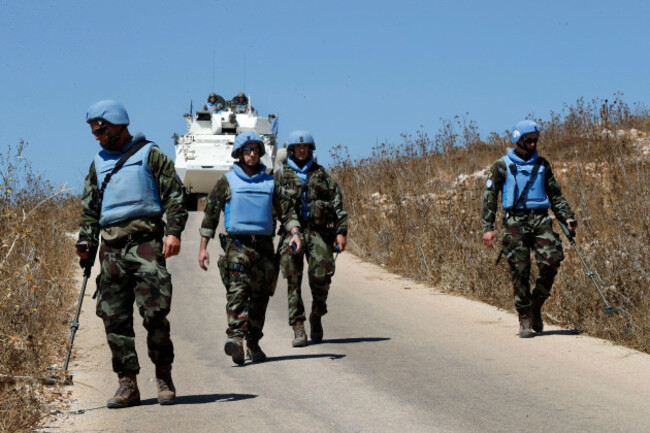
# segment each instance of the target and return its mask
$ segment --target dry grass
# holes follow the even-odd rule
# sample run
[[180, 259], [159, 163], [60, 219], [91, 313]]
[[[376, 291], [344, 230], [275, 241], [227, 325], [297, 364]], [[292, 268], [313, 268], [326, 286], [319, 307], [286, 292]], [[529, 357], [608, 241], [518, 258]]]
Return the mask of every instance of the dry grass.
[[[52, 394], [51, 390], [45, 393], [38, 378], [49, 374], [48, 365], [61, 364], [65, 353], [71, 318], [71, 307], [74, 302], [75, 282], [70, 280], [74, 275], [73, 240], [67, 233], [75, 231], [78, 218], [78, 199], [70, 197], [63, 188], [56, 189], [34, 172], [22, 154], [25, 142], [16, 147], [10, 147], [6, 153], [0, 153], [0, 321], [0, 407], [0, 432], [14, 432], [31, 431], [48, 411], [49, 400], [43, 394]], [[34, 379], [13, 379], [15, 375]]]
[[[480, 210], [487, 168], [510, 147], [507, 133], [491, 133], [486, 140], [481, 140], [475, 123], [459, 117], [445, 122], [433, 139], [423, 132], [405, 136], [402, 145], [378, 145], [369, 158], [355, 161], [346, 156], [346, 149], [340, 147], [331, 152], [337, 163], [333, 170], [344, 191], [351, 222], [351, 248], [357, 254], [406, 276], [432, 284], [444, 290], [484, 301], [502, 308], [514, 310], [507, 261], [494, 265], [497, 253], [484, 247], [481, 241]], [[650, 261], [650, 192], [648, 163], [650, 156], [650, 116], [643, 107], [625, 105], [617, 94], [612, 100], [577, 101], [574, 106], [565, 106], [560, 113], [551, 113], [548, 120], [536, 119], [543, 127], [539, 150], [549, 160], [579, 221], [577, 244], [590, 267], [602, 278], [605, 295], [611, 304], [623, 307], [628, 313], [605, 314], [602, 302], [575, 253], [564, 238], [566, 259], [555, 282], [553, 295], [545, 307], [545, 320], [650, 353], [650, 279], [648, 265]], [[501, 227], [499, 214], [496, 227]]]

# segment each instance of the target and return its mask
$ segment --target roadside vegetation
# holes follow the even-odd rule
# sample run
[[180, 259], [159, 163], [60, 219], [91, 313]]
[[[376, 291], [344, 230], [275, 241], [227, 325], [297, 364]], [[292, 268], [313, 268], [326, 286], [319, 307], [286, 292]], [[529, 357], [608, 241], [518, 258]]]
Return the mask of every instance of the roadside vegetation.
[[[482, 135], [474, 122], [461, 116], [443, 122], [442, 128], [432, 137], [422, 131], [403, 136], [403, 144], [379, 144], [367, 159], [351, 160], [341, 145], [331, 152], [335, 160], [334, 172], [343, 189], [350, 217], [351, 251], [404, 276], [428, 283], [444, 291], [480, 300], [514, 312], [507, 260], [494, 265], [499, 251], [482, 246], [480, 218], [482, 197], [488, 168], [511, 147], [507, 131]], [[544, 322], [560, 325], [642, 351], [650, 354], [650, 205], [647, 200], [650, 195], [650, 113], [640, 105], [627, 105], [618, 93], [611, 99], [587, 101], [581, 99], [544, 119], [528, 116], [543, 126], [538, 151], [548, 159], [579, 222], [576, 244], [598, 279], [610, 304], [621, 307], [626, 311], [606, 314], [604, 305], [576, 254], [556, 223], [555, 230], [562, 237], [566, 258], [555, 281], [552, 295], [543, 310]], [[500, 239], [502, 215], [501, 210], [495, 225]], [[513, 336], [516, 332], [516, 324], [513, 318]]]
[[78, 199], [71, 197], [63, 187], [55, 188], [34, 171], [23, 154], [26, 144], [21, 142], [18, 146], [10, 147], [0, 154], [0, 432], [15, 432], [32, 431], [53, 408], [51, 404], [61, 397], [65, 390], [57, 386], [44, 386], [39, 378], [58, 373], [47, 367], [62, 365], [66, 350], [76, 286], [73, 247], [74, 239], [67, 234], [75, 231], [78, 218]]

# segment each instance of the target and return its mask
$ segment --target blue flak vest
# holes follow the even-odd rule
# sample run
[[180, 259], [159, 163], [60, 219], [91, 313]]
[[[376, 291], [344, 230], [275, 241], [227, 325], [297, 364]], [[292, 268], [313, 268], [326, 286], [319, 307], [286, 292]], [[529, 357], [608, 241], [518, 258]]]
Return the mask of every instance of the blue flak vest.
[[[516, 194], [521, 194], [532, 173], [533, 167], [538, 158], [538, 154], [536, 150], [529, 160], [525, 161], [515, 154], [514, 149], [510, 149], [506, 155], [502, 159], [506, 165], [506, 179], [502, 188], [502, 205], [503, 209], [512, 209], [516, 200], [518, 200], [519, 196], [515, 197], [515, 185], [516, 187]], [[517, 209], [546, 209], [550, 208], [550, 203], [547, 197], [544, 184], [545, 182], [546, 170], [544, 164], [541, 164], [535, 177], [530, 185], [525, 197], [518, 204]], [[513, 174], [511, 168], [513, 164], [516, 169], [516, 174]]]
[[224, 222], [226, 231], [230, 234], [263, 235], [273, 235], [273, 218], [272, 213], [274, 186], [274, 178], [265, 172], [265, 168], [262, 164], [262, 169], [250, 178], [239, 165], [235, 164], [232, 171], [225, 174], [229, 184], [231, 195], [230, 200], [226, 202], [224, 212]]
[[[122, 221], [133, 218], [162, 216], [162, 210], [158, 187], [148, 161], [150, 151], [155, 144], [148, 143], [131, 157], [117, 172], [113, 174], [105, 189], [101, 207], [99, 225], [103, 227]], [[110, 152], [102, 149], [95, 158], [95, 167], [97, 175], [98, 187], [101, 186], [106, 175], [111, 172], [117, 162], [124, 152]], [[140, 136], [131, 142], [132, 146], [140, 137], [144, 140], [144, 136]], [[130, 146], [123, 150], [128, 150]]]
[[[314, 162], [313, 157], [311, 157], [303, 166], [301, 169], [292, 158], [288, 158], [287, 164], [296, 174], [300, 181], [303, 186], [301, 197], [301, 213], [302, 219], [306, 221], [309, 217], [310, 211], [310, 204], [308, 198], [308, 184], [306, 188], [304, 183], [308, 182], [308, 172]], [[283, 166], [281, 166], [281, 171], [283, 171]]]

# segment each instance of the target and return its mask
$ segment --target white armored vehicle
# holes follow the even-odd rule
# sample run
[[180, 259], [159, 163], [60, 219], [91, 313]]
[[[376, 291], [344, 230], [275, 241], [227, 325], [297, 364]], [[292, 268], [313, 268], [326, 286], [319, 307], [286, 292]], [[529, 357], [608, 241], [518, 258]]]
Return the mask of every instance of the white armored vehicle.
[[[199, 198], [208, 194], [222, 175], [231, 170], [235, 160], [231, 156], [232, 147], [237, 134], [244, 131], [255, 131], [262, 137], [265, 147], [265, 153], [261, 160], [269, 172], [273, 170], [277, 148], [276, 140], [277, 126], [277, 116], [259, 117], [252, 106], [250, 99], [241, 94], [232, 101], [226, 102], [220, 97], [218, 108], [211, 111], [198, 109], [195, 114], [185, 114], [188, 130], [186, 134], [175, 138], [175, 168], [186, 190], [187, 196], [186, 205], [189, 210], [196, 210]], [[238, 101], [242, 96], [245, 101]]]

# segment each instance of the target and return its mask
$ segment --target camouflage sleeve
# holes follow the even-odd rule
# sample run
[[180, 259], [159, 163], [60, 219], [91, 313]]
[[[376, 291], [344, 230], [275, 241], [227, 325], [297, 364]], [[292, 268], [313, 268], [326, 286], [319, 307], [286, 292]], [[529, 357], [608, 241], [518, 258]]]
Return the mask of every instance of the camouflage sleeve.
[[300, 224], [298, 220], [294, 198], [282, 187], [278, 175], [274, 179], [273, 209], [274, 219], [278, 217], [285, 231], [290, 232], [293, 227], [300, 227]]
[[562, 193], [560, 185], [553, 173], [549, 162], [545, 161], [546, 174], [545, 179], [545, 189], [551, 205], [551, 208], [557, 218], [564, 223], [568, 218], [574, 219], [574, 214], [568, 203]]
[[99, 193], [99, 188], [97, 184], [97, 179], [94, 161], [90, 164], [89, 172], [84, 181], [84, 189], [81, 198], [82, 213], [80, 222], [79, 241], [86, 241], [92, 246], [97, 246], [99, 242], [99, 233], [100, 229], [99, 224], [98, 199]]
[[203, 237], [214, 238], [219, 222], [220, 213], [224, 210], [226, 201], [230, 200], [230, 189], [228, 181], [224, 174], [215, 185], [208, 196], [204, 210], [204, 214], [200, 230], [200, 235]]
[[345, 208], [343, 200], [343, 195], [340, 187], [336, 181], [332, 179], [331, 187], [334, 191], [334, 196], [332, 202], [336, 217], [336, 220], [334, 224], [336, 230], [336, 234], [341, 234], [347, 237], [348, 227], [348, 214]]
[[166, 215], [166, 234], [175, 236], [180, 238], [181, 234], [185, 227], [188, 217], [188, 213], [183, 204], [183, 185], [175, 170], [173, 161], [158, 148], [153, 146], [149, 156], [149, 165], [156, 180], [158, 185], [163, 210]]
[[494, 224], [498, 207], [498, 199], [504, 182], [506, 177], [506, 167], [505, 163], [502, 159], [498, 159], [490, 168], [486, 182], [486, 188], [483, 197], [482, 204], [481, 223], [483, 233], [490, 231], [494, 231]]

